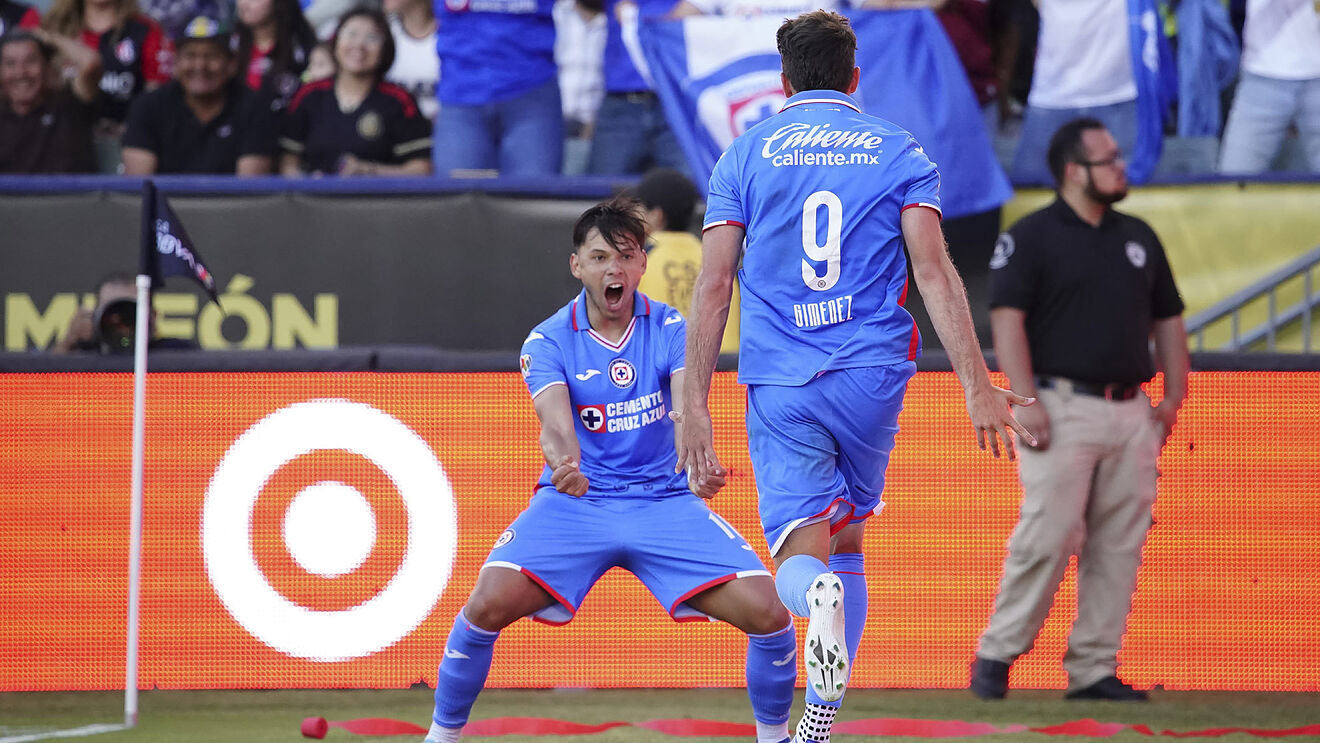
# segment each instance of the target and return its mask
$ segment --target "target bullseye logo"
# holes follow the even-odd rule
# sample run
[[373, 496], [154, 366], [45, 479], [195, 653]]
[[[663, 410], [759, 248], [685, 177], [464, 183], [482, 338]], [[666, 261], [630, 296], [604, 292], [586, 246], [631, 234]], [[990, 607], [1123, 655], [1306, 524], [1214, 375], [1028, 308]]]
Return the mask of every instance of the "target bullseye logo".
[[[208, 577], [226, 609], [248, 632], [274, 649], [291, 656], [324, 662], [345, 661], [383, 650], [409, 634], [428, 615], [449, 581], [457, 548], [456, 507], [450, 482], [428, 444], [402, 422], [372, 406], [347, 400], [325, 399], [294, 404], [271, 413], [240, 435], [219, 462], [206, 493], [202, 527], [202, 544]], [[389, 479], [406, 516], [406, 534], [395, 541], [407, 542], [387, 583], [365, 600], [331, 610], [319, 610], [289, 598], [264, 571], [253, 546], [253, 516], [265, 485], [287, 464], [321, 451], [338, 451], [367, 461]], [[338, 480], [329, 470], [299, 489], [286, 506], [278, 533], [294, 565], [314, 578], [332, 580], [351, 573], [383, 551], [380, 528], [400, 519], [380, 520], [369, 497], [351, 484]]]

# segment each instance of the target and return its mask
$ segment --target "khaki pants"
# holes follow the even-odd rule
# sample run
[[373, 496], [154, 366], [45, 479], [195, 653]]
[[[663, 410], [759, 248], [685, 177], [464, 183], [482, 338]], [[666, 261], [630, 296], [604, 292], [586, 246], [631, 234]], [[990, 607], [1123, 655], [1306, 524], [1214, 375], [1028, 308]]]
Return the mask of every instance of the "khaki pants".
[[1132, 603], [1141, 553], [1152, 519], [1152, 508], [1156, 495], [1156, 461], [1163, 442], [1162, 426], [1151, 416], [1150, 401], [1144, 393], [1122, 403], [1076, 394], [1066, 388], [1040, 389], [1039, 400], [1051, 417], [1050, 442], [1046, 452], [1020, 448], [1020, 476], [1024, 491], [1019, 521], [1013, 532], [994, 611], [980, 640], [978, 657], [1010, 663], [1031, 649], [1046, 619], [1071, 555], [1078, 555], [1078, 608], [1064, 660], [1070, 690], [1082, 689], [1116, 672], [1118, 653]]

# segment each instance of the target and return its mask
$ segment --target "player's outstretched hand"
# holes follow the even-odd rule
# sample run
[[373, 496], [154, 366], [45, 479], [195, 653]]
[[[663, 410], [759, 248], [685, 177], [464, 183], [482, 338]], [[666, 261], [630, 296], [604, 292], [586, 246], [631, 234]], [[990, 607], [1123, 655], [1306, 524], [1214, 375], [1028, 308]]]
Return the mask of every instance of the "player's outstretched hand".
[[1010, 429], [1026, 443], [1031, 446], [1036, 446], [1037, 442], [1033, 434], [1013, 416], [1011, 405], [1025, 406], [1034, 404], [1036, 400], [992, 385], [988, 385], [978, 390], [969, 390], [966, 399], [969, 416], [976, 431], [978, 446], [981, 450], [989, 449], [996, 458], [1000, 457], [1000, 440], [1010, 461], [1016, 460], [1016, 449]]
[[726, 473], [720, 464], [713, 447], [713, 426], [708, 410], [694, 414], [684, 411], [672, 411], [669, 416], [680, 428], [678, 443], [678, 457], [674, 472], [686, 472], [690, 489], [702, 498], [710, 498], [725, 484]]
[[588, 491], [589, 481], [580, 471], [578, 461], [572, 456], [563, 456], [552, 471], [551, 482], [558, 491], [578, 498]]

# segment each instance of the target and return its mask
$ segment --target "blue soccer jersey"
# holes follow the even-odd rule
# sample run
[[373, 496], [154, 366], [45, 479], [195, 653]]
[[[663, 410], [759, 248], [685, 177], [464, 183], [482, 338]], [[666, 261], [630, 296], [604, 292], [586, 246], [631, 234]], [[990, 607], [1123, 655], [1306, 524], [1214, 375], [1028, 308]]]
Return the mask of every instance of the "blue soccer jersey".
[[893, 364], [917, 358], [921, 347], [915, 321], [903, 307], [907, 291], [907, 269], [899, 213], [910, 206], [940, 209], [939, 172], [910, 134], [891, 123], [862, 113], [851, 97], [835, 91], [813, 90], [792, 96], [781, 111], [738, 137], [716, 164], [710, 180], [704, 228], [733, 223], [746, 229], [745, 251], [739, 276], [741, 288], [741, 332], [739, 378], [745, 384], [802, 385], [822, 371]]
[[[521, 349], [520, 368], [533, 398], [553, 385], [567, 385], [576, 420], [576, 431], [581, 450], [580, 469], [590, 482], [588, 497], [654, 497], [689, 493], [685, 475], [673, 472], [677, 461], [673, 424], [667, 415], [672, 408], [670, 377], [684, 368], [685, 322], [677, 311], [638, 292], [634, 298], [634, 318], [618, 344], [606, 340], [589, 326], [584, 292], [530, 332]], [[553, 487], [549, 465], [543, 471], [537, 487]]]

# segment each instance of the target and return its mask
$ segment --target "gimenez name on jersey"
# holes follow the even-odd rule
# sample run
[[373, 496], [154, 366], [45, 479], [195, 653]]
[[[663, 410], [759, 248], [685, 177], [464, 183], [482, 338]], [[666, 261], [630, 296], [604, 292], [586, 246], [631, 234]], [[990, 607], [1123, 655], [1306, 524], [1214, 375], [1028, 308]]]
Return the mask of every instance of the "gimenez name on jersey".
[[[808, 124], [801, 121], [782, 126], [763, 140], [762, 157], [769, 160], [773, 167], [794, 166], [820, 166], [879, 165], [883, 137], [872, 132], [833, 129], [829, 124]], [[807, 148], [827, 151], [803, 151]]]
[[627, 400], [602, 404], [577, 406], [578, 417], [587, 431], [595, 433], [615, 433], [635, 430], [665, 420], [667, 412], [662, 392], [658, 390], [651, 393]]

